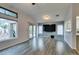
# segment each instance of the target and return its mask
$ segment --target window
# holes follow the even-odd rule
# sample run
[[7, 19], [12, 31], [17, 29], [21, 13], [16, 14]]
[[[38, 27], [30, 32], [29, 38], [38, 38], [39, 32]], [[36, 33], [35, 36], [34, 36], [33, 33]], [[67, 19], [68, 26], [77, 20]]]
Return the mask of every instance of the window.
[[10, 16], [15, 17], [17, 18], [18, 16], [16, 12], [12, 11], [2, 7], [0, 7], [0, 13]]
[[71, 20], [67, 20], [65, 23], [66, 29], [67, 32], [71, 32], [72, 26], [72, 22], [71, 24], [72, 21]]
[[0, 9], [0, 13], [5, 13], [5, 10], [1, 8]]
[[38, 25], [38, 32], [39, 34], [43, 34], [43, 26], [42, 25]]
[[17, 22], [15, 21], [10, 20], [6, 19], [0, 18], [0, 40], [3, 40], [1, 41], [5, 40], [12, 39], [17, 37]]
[[33, 24], [29, 25], [29, 37], [30, 39], [36, 37], [36, 25], [31, 25]]
[[33, 36], [33, 26], [31, 25], [29, 25], [29, 38], [32, 38]]
[[63, 25], [57, 25], [57, 34], [59, 35], [63, 35]]
[[79, 31], [79, 16], [77, 16], [76, 19], [76, 31]]
[[36, 27], [37, 26], [33, 25], [33, 37], [37, 36], [36, 35]]

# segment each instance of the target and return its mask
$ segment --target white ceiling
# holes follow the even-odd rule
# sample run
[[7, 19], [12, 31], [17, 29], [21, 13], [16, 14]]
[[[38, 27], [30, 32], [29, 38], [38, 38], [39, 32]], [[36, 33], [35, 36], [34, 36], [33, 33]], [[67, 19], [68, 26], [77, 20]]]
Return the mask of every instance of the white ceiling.
[[[34, 18], [38, 23], [49, 22], [63, 21], [64, 21], [64, 17], [65, 18], [69, 8], [70, 4], [66, 3], [36, 3], [36, 5], [32, 5], [31, 3], [15, 3], [11, 4], [11, 5], [20, 9], [24, 11], [24, 13], [25, 13], [33, 17], [34, 17]], [[44, 15], [49, 15], [50, 17], [49, 21], [48, 19], [47, 21], [42, 18], [43, 16]], [[59, 14], [59, 17], [56, 17], [57, 14]]]

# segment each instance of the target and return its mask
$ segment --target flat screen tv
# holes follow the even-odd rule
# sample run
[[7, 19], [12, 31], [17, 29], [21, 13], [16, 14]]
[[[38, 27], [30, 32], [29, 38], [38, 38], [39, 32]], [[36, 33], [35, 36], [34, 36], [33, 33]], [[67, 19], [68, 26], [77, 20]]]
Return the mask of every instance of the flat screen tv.
[[48, 32], [55, 32], [56, 30], [56, 25], [54, 24], [50, 24], [52, 25], [45, 24], [47, 25], [43, 25], [43, 31]]

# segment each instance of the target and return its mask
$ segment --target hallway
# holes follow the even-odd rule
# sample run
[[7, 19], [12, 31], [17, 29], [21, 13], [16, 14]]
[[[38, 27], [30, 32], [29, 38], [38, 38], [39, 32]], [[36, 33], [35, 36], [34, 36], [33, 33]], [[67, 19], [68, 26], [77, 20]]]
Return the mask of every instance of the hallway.
[[0, 51], [0, 55], [75, 55], [77, 54], [73, 51], [72, 50], [66, 43], [67, 42], [61, 41], [63, 40], [58, 40], [52, 39], [49, 37], [40, 37], [39, 39], [33, 38], [35, 39], [29, 40], [26, 42], [21, 43], [16, 45], [16, 46], [11, 47]]

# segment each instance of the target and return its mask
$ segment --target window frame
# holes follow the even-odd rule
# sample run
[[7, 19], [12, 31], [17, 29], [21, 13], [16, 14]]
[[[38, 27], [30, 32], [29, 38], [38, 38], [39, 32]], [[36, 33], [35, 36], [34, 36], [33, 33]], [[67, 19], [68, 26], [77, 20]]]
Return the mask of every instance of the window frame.
[[[62, 35], [60, 36], [64, 35], [64, 25], [63, 24], [59, 24], [57, 25], [57, 35]], [[59, 33], [58, 29], [61, 29], [59, 28], [58, 27], [59, 26], [61, 25], [63, 30], [62, 29], [62, 34]]]
[[[29, 39], [32, 39], [33, 37], [33, 28], [33, 24], [29, 24]], [[32, 26], [31, 31], [32, 29], [32, 32], [30, 33], [30, 26]], [[32, 35], [32, 37], [30, 37], [30, 35], [31, 33]]]
[[5, 10], [5, 13], [1, 13], [0, 11], [0, 13], [8, 16], [15, 17], [7, 14], [6, 15], [6, 11], [8, 11], [12, 13], [16, 14], [15, 18], [18, 18], [18, 13], [14, 11], [8, 9], [1, 6], [0, 7], [0, 8]]
[[16, 32], [17, 30], [16, 35], [16, 37], [11, 37], [8, 39], [7, 39], [0, 41], [0, 42], [5, 41], [12, 39], [17, 39], [18, 37], [18, 27], [17, 20], [10, 19], [1, 17], [0, 18], [12, 21], [16, 21], [16, 27], [17, 25]]

